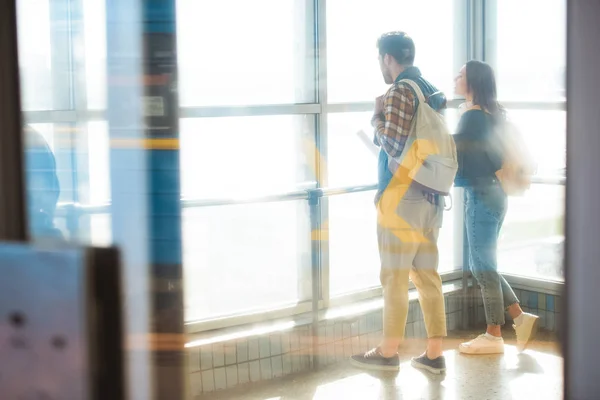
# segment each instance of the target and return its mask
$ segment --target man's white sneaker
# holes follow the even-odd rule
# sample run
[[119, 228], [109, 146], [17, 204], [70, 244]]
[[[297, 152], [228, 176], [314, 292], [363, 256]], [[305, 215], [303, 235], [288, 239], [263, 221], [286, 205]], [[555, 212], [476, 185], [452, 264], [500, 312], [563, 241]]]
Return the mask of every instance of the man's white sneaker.
[[521, 322], [520, 326], [512, 325], [515, 330], [517, 338], [517, 348], [519, 352], [522, 352], [533, 339], [534, 339], [538, 329], [539, 317], [535, 315], [527, 313], [523, 313], [521, 316]]
[[460, 344], [459, 349], [460, 352], [466, 354], [475, 354], [479, 355], [494, 354], [504, 354], [504, 342], [502, 338], [491, 338], [486, 335], [488, 334], [483, 334], [470, 341]]

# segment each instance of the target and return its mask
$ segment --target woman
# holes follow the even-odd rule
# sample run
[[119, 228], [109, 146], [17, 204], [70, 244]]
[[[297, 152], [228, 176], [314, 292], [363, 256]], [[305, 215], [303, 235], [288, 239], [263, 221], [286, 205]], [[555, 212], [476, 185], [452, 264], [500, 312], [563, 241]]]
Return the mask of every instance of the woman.
[[496, 354], [504, 352], [504, 343], [501, 332], [501, 326], [505, 324], [505, 309], [513, 319], [519, 348], [523, 350], [534, 335], [539, 317], [522, 311], [517, 298], [510, 286], [497, 270], [497, 244], [500, 230], [507, 211], [507, 198], [495, 174], [502, 166], [503, 155], [494, 138], [496, 128], [505, 121], [505, 111], [497, 102], [495, 78], [492, 68], [483, 62], [470, 61], [461, 70], [455, 81], [455, 93], [466, 98], [466, 102], [461, 108], [462, 115], [455, 135], [459, 164], [455, 185], [465, 188], [465, 220], [468, 242], [470, 268], [481, 289], [486, 317], [487, 331], [475, 339], [459, 346], [460, 352], [468, 354]]

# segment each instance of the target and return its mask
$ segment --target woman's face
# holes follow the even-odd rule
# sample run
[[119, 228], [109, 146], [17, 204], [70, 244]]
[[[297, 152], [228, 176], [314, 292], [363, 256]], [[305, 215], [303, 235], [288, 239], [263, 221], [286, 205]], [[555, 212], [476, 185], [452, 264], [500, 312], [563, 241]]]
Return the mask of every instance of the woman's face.
[[460, 71], [458, 75], [455, 78], [455, 93], [460, 96], [467, 97], [469, 93], [466, 74], [466, 66], [463, 66]]

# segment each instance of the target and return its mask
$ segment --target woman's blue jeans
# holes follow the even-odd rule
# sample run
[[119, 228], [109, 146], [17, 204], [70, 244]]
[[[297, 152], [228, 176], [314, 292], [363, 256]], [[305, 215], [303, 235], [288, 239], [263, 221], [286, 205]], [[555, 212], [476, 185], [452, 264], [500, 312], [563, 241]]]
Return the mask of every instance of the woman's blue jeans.
[[513, 290], [503, 277], [498, 273], [497, 262], [497, 248], [499, 235], [507, 210], [507, 197], [498, 182], [494, 180], [488, 184], [465, 188], [465, 220], [468, 242], [469, 260], [470, 268], [481, 289], [487, 325], [505, 325], [505, 309], [512, 305], [519, 302]]

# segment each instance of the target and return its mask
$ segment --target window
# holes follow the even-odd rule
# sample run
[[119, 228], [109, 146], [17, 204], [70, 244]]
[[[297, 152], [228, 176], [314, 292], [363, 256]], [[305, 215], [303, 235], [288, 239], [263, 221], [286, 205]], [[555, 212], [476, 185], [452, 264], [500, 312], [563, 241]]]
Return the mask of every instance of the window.
[[497, 54], [495, 55], [499, 87], [499, 98], [510, 100], [529, 100], [540, 101], [565, 100], [566, 48], [566, 0], [530, 0], [525, 2], [516, 0], [497, 1], [497, 25], [496, 38]]
[[289, 306], [310, 297], [310, 227], [307, 201], [303, 200], [271, 203], [184, 209], [183, 222], [185, 320], [190, 321], [204, 320], [220, 316], [248, 313], [254, 311]]
[[314, 98], [315, 63], [313, 49], [313, 30], [308, 18], [312, 18], [312, 1], [304, 0], [223, 0], [217, 1], [179, 0], [177, 4], [180, 86], [180, 105], [185, 106], [245, 105], [313, 102]]
[[[307, 200], [269, 203], [192, 208], [183, 210], [183, 236], [186, 294], [186, 321], [194, 321], [219, 316], [244, 313], [253, 310], [289, 305], [302, 299], [302, 285], [310, 285], [309, 275], [304, 282], [301, 277], [310, 273], [310, 224]], [[303, 151], [306, 141], [314, 136], [314, 116], [276, 116], [181, 119], [181, 157], [182, 195], [187, 199], [228, 198], [281, 194], [315, 186], [311, 157], [307, 157]]]
[[258, 196], [268, 194], [279, 194], [315, 186], [312, 158], [306, 155], [302, 150], [307, 142], [314, 136], [314, 116], [283, 116], [182, 119], [180, 124], [181, 138], [181, 160], [182, 194], [184, 198], [203, 198], [251, 196]]
[[[467, 28], [478, 29], [476, 22], [467, 27], [467, 1], [446, 0], [327, 0], [326, 5], [326, 80], [317, 75], [320, 16], [313, 0], [225, 0], [219, 1], [177, 0], [179, 89], [181, 111], [180, 130], [181, 195], [184, 199], [183, 226], [186, 322], [201, 321], [289, 306], [311, 298], [311, 231], [308, 201], [284, 199], [286, 193], [316, 188], [319, 177], [327, 187], [370, 185], [377, 182], [377, 151], [373, 146], [370, 103], [387, 89], [378, 68], [376, 40], [384, 31], [403, 30], [414, 38], [417, 49], [415, 64], [427, 79], [453, 98], [453, 80], [459, 65], [465, 62]], [[19, 47], [25, 117], [46, 138], [57, 159], [62, 202], [101, 205], [111, 201], [110, 141], [107, 123], [98, 111], [107, 109], [106, 3], [93, 0], [82, 0], [83, 21], [69, 20], [81, 11], [67, 0], [19, 0]], [[510, 106], [509, 115], [516, 122], [537, 159], [541, 177], [565, 172], [565, 112], [554, 105], [538, 111], [534, 102], [564, 101], [565, 0], [533, 0], [525, 4], [504, 0], [486, 5], [486, 49], [469, 49], [495, 65], [501, 98]], [[323, 227], [328, 230], [328, 242], [323, 244], [327, 292], [341, 303], [357, 299], [351, 294], [380, 286], [374, 196], [373, 190], [324, 198]], [[522, 197], [511, 198], [499, 248], [500, 270], [537, 279], [561, 279], [560, 252], [563, 235], [564, 187], [537, 183]], [[462, 221], [454, 210], [445, 212], [439, 243], [441, 273], [457, 270]], [[97, 245], [112, 243], [112, 215], [96, 213], [81, 218], [77, 239]], [[248, 198], [284, 194], [280, 202], [198, 206], [204, 200]], [[327, 138], [327, 160], [316, 176], [316, 141]], [[453, 132], [459, 115], [451, 107], [445, 115]], [[326, 89], [328, 106], [321, 108], [317, 89]], [[67, 232], [63, 212], [55, 224]], [[542, 15], [533, 22], [524, 19], [535, 13]]]
[[[110, 148], [108, 130], [108, 125], [106, 121], [92, 121], [87, 124], [87, 139], [88, 147], [95, 150], [88, 154], [89, 182], [89, 203], [96, 205], [109, 203], [111, 198], [110, 171]], [[112, 244], [112, 224], [111, 214], [94, 214], [87, 216], [82, 216], [80, 223], [82, 226], [89, 221], [89, 236], [88, 241], [96, 246], [107, 246]], [[81, 236], [86, 237], [88, 232], [81, 232]]]
[[107, 61], [106, 56], [107, 52], [106, 33], [106, 2], [94, 0], [83, 0], [84, 17], [84, 28], [85, 48], [78, 50], [85, 55], [85, 67], [87, 99], [88, 109], [106, 109], [107, 86], [106, 75]]
[[[564, 175], [566, 167], [566, 112], [562, 110], [536, 110], [537, 104], [544, 102], [562, 105], [565, 98], [566, 47], [566, 0], [559, 0], [518, 2], [514, 0], [497, 1], [489, 16], [492, 21], [486, 53], [496, 68], [499, 100], [512, 103], [508, 115], [516, 124], [538, 164], [538, 174], [541, 179], [548, 176]], [[565, 190], [564, 185], [537, 184], [520, 197], [510, 197], [507, 214], [501, 234], [498, 251], [499, 269], [504, 272], [539, 279], [563, 280], [562, 264], [563, 258]], [[523, 25], [526, 21], [527, 29]]]
[[515, 123], [532, 153], [538, 165], [538, 175], [551, 175], [564, 174], [566, 166], [566, 112], [559, 110], [517, 110], [513, 109], [508, 111], [509, 118]]
[[339, 187], [364, 184], [374, 184], [377, 180], [377, 149], [373, 147], [373, 129], [370, 123], [373, 112], [362, 112], [358, 113], [337, 113], [328, 115], [328, 161], [327, 165], [328, 175], [328, 186]]
[[502, 230], [498, 250], [498, 262], [499, 268], [502, 272], [541, 279], [558, 280], [564, 280], [563, 259], [564, 227], [565, 187], [557, 185], [535, 185], [522, 197], [509, 197], [508, 212]]
[[[507, 273], [544, 279], [563, 280], [562, 260], [563, 258], [565, 190], [563, 185], [535, 185], [521, 197], [510, 197], [507, 214], [501, 234], [498, 252], [500, 270]], [[538, 173], [541, 177], [548, 176], [564, 175], [566, 164], [566, 111], [518, 110], [509, 110], [509, 116], [516, 124], [538, 164]]]
[[377, 242], [377, 217], [373, 199], [376, 192], [366, 192], [330, 197], [329, 202], [329, 235], [330, 295], [334, 296], [379, 286], [379, 272], [380, 266]]
[[38, 110], [49, 110], [53, 108], [52, 66], [52, 58], [50, 40], [50, 0], [21, 0], [17, 2], [18, 26], [18, 45], [20, 73], [21, 77], [22, 107], [24, 111]]
[[111, 197], [110, 192], [110, 147], [108, 131], [108, 125], [106, 121], [92, 121], [87, 124], [87, 140], [89, 148], [94, 149], [94, 151], [89, 153], [89, 162], [90, 203], [95, 204], [100, 204], [109, 202]]
[[328, 0], [327, 5], [327, 32], [328, 100], [333, 103], [344, 102], [371, 101], [386, 91], [386, 87], [381, 76], [377, 57], [376, 40], [385, 31], [403, 30], [413, 37], [416, 47], [415, 65], [419, 67], [426, 78], [446, 93], [448, 97], [452, 97], [453, 78], [455, 74], [454, 59], [454, 0], [423, 0], [419, 1], [397, 0], [374, 0], [367, 2], [360, 0]]

